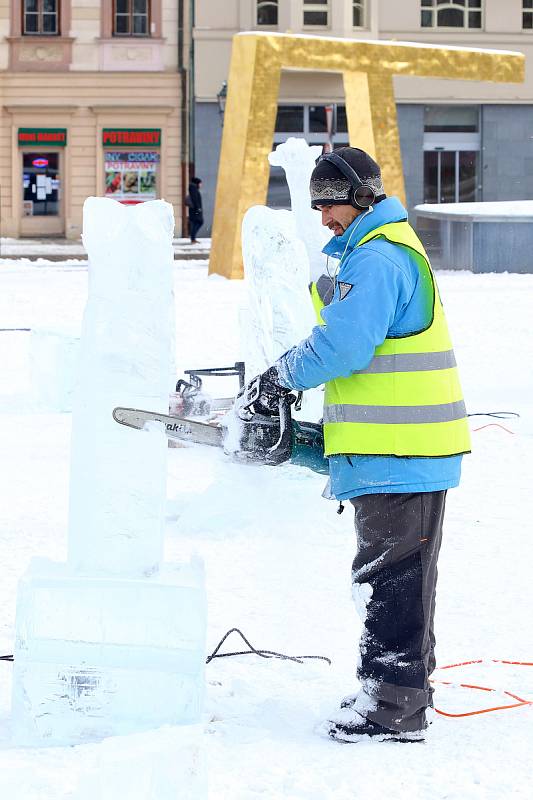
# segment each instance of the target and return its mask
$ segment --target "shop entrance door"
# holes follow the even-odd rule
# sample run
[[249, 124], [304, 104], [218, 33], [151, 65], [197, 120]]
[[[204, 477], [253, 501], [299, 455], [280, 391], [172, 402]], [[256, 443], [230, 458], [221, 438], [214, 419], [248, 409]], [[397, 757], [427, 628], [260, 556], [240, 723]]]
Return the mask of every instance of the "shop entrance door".
[[22, 151], [22, 205], [21, 236], [43, 236], [64, 235], [64, 226], [61, 193], [61, 167], [62, 153], [55, 151]]
[[478, 152], [471, 150], [448, 150], [436, 148], [437, 149], [424, 151], [424, 203], [442, 203], [475, 202], [478, 198]]

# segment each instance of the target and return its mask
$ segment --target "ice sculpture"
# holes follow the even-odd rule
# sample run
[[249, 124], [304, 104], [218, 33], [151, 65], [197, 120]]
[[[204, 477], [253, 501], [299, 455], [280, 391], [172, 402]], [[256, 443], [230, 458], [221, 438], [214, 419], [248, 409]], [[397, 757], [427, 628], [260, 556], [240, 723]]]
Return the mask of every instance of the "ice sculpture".
[[74, 744], [168, 725], [199, 722], [204, 689], [206, 606], [203, 567], [199, 561], [177, 566], [161, 564], [166, 477], [167, 440], [157, 423], [148, 431], [139, 432], [117, 425], [111, 417], [115, 405], [167, 410], [172, 367], [172, 324], [173, 218], [171, 205], [159, 200], [128, 208], [108, 199], [89, 198], [84, 206], [84, 242], [89, 254], [89, 295], [83, 323], [79, 378], [73, 416], [68, 562], [63, 564], [34, 559], [18, 587], [13, 691], [13, 733], [19, 744]]
[[314, 323], [313, 311], [309, 295], [309, 264], [304, 246], [297, 235], [293, 213], [285, 210], [273, 210], [263, 206], [254, 206], [245, 215], [242, 228], [242, 245], [248, 303], [247, 313], [248, 319], [244, 326], [243, 347], [248, 378], [263, 371], [290, 347], [308, 335]]
[[[241, 313], [241, 349], [246, 365], [247, 378], [251, 378], [265, 369], [289, 348], [308, 336], [316, 320], [309, 293], [309, 283], [325, 271], [326, 261], [321, 251], [324, 245], [331, 237], [330, 232], [321, 226], [320, 213], [311, 209], [309, 198], [309, 179], [321, 147], [311, 147], [302, 139], [290, 138], [269, 155], [270, 163], [285, 169], [291, 195], [292, 211], [275, 210], [262, 206], [254, 206], [245, 213], [242, 228], [242, 247], [248, 306]], [[320, 391], [306, 392], [300, 416], [309, 420], [317, 420], [321, 415], [323, 397]]]
[[101, 576], [81, 576], [71, 572], [68, 566], [35, 558], [19, 583], [17, 599], [16, 642], [12, 704], [13, 732], [15, 743], [35, 745], [68, 745], [100, 740], [105, 737], [146, 730], [168, 724], [199, 723], [203, 704], [206, 610], [203, 569], [200, 561], [178, 567], [164, 566], [157, 576], [136, 579]]
[[331, 237], [330, 231], [321, 225], [321, 214], [310, 207], [309, 185], [311, 174], [315, 166], [316, 159], [322, 154], [322, 146], [309, 146], [305, 140], [301, 138], [290, 137], [283, 143], [279, 144], [275, 150], [269, 154], [268, 158], [271, 165], [280, 167], [284, 169], [291, 197], [291, 208], [294, 215], [297, 235], [305, 245], [310, 267], [310, 280], [315, 280], [324, 273], [326, 260], [321, 251], [325, 244]]

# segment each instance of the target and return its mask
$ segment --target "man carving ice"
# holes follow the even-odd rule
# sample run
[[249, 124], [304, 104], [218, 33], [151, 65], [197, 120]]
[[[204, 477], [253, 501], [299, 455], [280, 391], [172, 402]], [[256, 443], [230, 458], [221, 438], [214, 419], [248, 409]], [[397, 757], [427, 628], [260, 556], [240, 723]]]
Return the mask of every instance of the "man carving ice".
[[378, 164], [363, 150], [345, 146], [319, 158], [310, 181], [311, 205], [321, 211], [323, 224], [335, 234], [323, 251], [340, 262], [329, 261], [330, 275], [324, 275], [310, 288], [319, 323], [308, 338], [289, 350], [261, 376], [261, 401], [275, 408], [279, 395], [290, 389], [303, 390], [325, 384], [324, 423], [325, 454], [329, 457], [331, 492], [339, 501], [349, 500], [354, 508], [358, 550], [352, 565], [353, 597], [365, 620], [360, 645], [359, 692], [343, 700], [339, 709], [322, 727], [332, 739], [351, 742], [366, 737], [410, 741], [424, 739], [427, 707], [433, 705], [429, 677], [435, 666], [433, 623], [438, 559], [447, 489], [459, 485], [462, 454], [470, 451], [467, 417], [453, 351], [435, 280], [424, 247], [407, 221], [407, 212], [397, 197], [386, 197]]

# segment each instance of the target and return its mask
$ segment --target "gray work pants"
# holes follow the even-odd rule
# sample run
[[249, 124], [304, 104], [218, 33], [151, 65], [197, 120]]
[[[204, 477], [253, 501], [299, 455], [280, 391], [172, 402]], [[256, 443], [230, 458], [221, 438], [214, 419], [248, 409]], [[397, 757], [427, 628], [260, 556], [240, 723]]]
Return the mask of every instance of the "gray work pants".
[[362, 688], [358, 706], [363, 707], [368, 718], [392, 730], [413, 731], [425, 727], [425, 709], [433, 703], [429, 677], [435, 667], [433, 624], [437, 575], [437, 561], [441, 543], [446, 491], [420, 493], [372, 494], [350, 499], [354, 507], [358, 550], [352, 566], [354, 597], [366, 600], [366, 611], [360, 645], [360, 660], [358, 675]]

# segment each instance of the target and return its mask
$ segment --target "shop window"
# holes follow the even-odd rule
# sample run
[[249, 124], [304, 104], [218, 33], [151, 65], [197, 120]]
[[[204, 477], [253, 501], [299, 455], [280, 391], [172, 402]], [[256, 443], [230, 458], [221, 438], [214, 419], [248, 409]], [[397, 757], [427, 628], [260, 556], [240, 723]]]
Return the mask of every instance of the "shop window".
[[105, 195], [126, 204], [135, 204], [157, 198], [157, 175], [160, 162], [160, 155], [158, 151], [119, 150], [113, 151], [105, 150]]
[[439, 151], [424, 151], [424, 203], [442, 203], [475, 202], [478, 197], [479, 152], [473, 151]]
[[366, 0], [353, 0], [352, 5], [352, 24], [354, 28], [362, 28], [366, 27], [366, 21], [365, 17], [366, 7]]
[[23, 216], [57, 216], [59, 212], [59, 191], [60, 187], [59, 164], [59, 153], [37, 152], [23, 152]]
[[427, 28], [447, 28], [482, 29], [482, 0], [421, 0], [421, 26]]
[[[347, 133], [348, 131], [346, 109], [346, 105], [337, 105], [337, 133]], [[340, 146], [339, 144], [335, 146]]]
[[531, 31], [533, 28], [533, 0], [523, 0], [522, 9], [522, 29]]
[[304, 105], [280, 105], [277, 110], [277, 114], [275, 126], [275, 132], [292, 133], [304, 133]]
[[309, 131], [312, 133], [327, 133], [327, 129], [326, 106], [309, 106]]
[[133, 37], [150, 35], [150, 7], [149, 0], [114, 0], [113, 25], [113, 36], [131, 36]]
[[22, 13], [22, 35], [59, 35], [59, 0], [23, 0]]
[[312, 27], [316, 26], [321, 27], [328, 27], [329, 23], [329, 0], [303, 0], [303, 25], [306, 27]]
[[256, 9], [256, 22], [257, 26], [265, 26], [274, 27], [278, 25], [278, 0], [257, 0]]
[[424, 131], [430, 133], [477, 133], [479, 130], [479, 108], [475, 106], [453, 106], [443, 105], [441, 106], [429, 106], [425, 108], [424, 127]]

